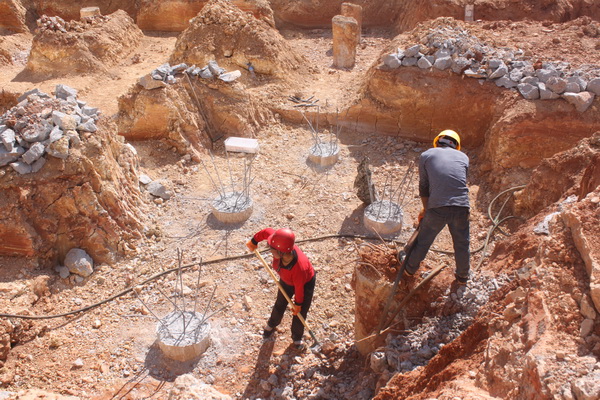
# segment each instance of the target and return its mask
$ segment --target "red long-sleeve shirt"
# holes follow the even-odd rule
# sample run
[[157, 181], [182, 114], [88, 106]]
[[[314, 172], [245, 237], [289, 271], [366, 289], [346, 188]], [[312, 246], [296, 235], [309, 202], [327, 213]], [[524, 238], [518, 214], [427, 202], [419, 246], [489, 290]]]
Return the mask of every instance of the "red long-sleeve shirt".
[[[294, 286], [294, 302], [297, 304], [302, 304], [304, 300], [304, 285], [312, 279], [315, 273], [312, 265], [307, 256], [301, 251], [297, 245], [294, 245], [292, 251], [294, 254], [294, 259], [287, 267], [280, 266], [281, 259], [273, 258], [272, 268], [277, 272], [283, 282], [290, 286]], [[265, 228], [254, 235], [253, 240], [257, 243], [267, 239], [276, 231], [272, 228]]]

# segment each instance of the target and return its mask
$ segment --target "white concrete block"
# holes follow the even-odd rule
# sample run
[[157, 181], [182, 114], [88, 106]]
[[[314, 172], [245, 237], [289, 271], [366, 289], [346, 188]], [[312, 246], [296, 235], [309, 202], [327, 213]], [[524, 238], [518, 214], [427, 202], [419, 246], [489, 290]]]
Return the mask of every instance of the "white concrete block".
[[236, 152], [253, 153], [257, 153], [259, 149], [258, 139], [245, 138], [237, 137], [229, 137], [224, 141], [226, 151]]

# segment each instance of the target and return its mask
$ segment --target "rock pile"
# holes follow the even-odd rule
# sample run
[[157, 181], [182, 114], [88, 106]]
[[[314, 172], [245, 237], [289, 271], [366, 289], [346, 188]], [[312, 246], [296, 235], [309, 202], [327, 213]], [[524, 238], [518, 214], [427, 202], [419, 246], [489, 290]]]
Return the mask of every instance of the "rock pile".
[[20, 174], [34, 173], [40, 170], [46, 162], [45, 154], [56, 158], [65, 159], [69, 156], [69, 149], [79, 144], [81, 135], [94, 133], [97, 129], [96, 124], [100, 114], [97, 108], [87, 106], [86, 102], [77, 99], [77, 90], [65, 85], [60, 84], [56, 86], [54, 98], [36, 89], [26, 92], [20, 97], [17, 105], [0, 116], [0, 168], [9, 165]]
[[185, 63], [181, 63], [172, 67], [168, 62], [155, 69], [151, 73], [139, 79], [139, 84], [149, 90], [166, 86], [166, 84], [173, 84], [177, 82], [175, 75], [186, 73], [191, 76], [198, 77], [205, 79], [212, 79], [216, 77], [225, 82], [232, 82], [241, 76], [241, 72], [237, 70], [228, 73], [224, 68], [220, 67], [217, 62], [213, 60], [203, 67], [197, 67], [195, 64], [190, 67]]
[[588, 109], [596, 95], [600, 95], [600, 69], [596, 66], [586, 66], [573, 70], [567, 62], [534, 62], [527, 58], [523, 50], [500, 49], [489, 46], [460, 27], [443, 26], [431, 29], [421, 42], [404, 49], [398, 48], [396, 52], [384, 56], [382, 60], [385, 66], [392, 69], [414, 66], [424, 69], [450, 70], [465, 77], [493, 81], [497, 86], [517, 90], [527, 100], [548, 100], [562, 98], [574, 105], [580, 113]]
[[431, 358], [438, 353], [441, 347], [453, 341], [469, 327], [474, 320], [480, 308], [487, 303], [490, 295], [508, 282], [509, 278], [504, 274], [496, 277], [490, 276], [478, 276], [471, 280], [468, 286], [460, 288], [455, 293], [451, 293], [449, 288], [445, 304], [433, 304], [432, 307], [447, 310], [447, 315], [425, 318], [405, 335], [387, 337], [387, 343], [384, 351], [372, 353], [371, 358], [371, 367], [377, 372], [381, 372], [389, 367], [393, 371], [410, 371], [420, 366], [426, 365]]
[[81, 21], [66, 21], [58, 16], [54, 16], [50, 17], [46, 15], [42, 15], [36, 22], [37, 26], [40, 31], [44, 31], [48, 30], [55, 31], [59, 31], [65, 33], [68, 31], [79, 32], [84, 32], [87, 27], [101, 24], [110, 20], [110, 17], [101, 15], [84, 17]]

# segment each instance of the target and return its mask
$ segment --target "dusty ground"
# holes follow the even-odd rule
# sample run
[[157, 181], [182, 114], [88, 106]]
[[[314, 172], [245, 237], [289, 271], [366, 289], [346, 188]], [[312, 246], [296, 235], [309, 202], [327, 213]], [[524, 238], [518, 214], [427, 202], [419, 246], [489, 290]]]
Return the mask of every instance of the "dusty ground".
[[[138, 256], [125, 259], [112, 266], [98, 266], [93, 276], [81, 285], [61, 281], [54, 271], [35, 269], [35, 260], [0, 259], [2, 271], [0, 290], [17, 295], [0, 300], [1, 308], [15, 314], [55, 315], [93, 304], [167, 269], [177, 267], [177, 249], [182, 250], [184, 266], [203, 262], [199, 279], [197, 267], [184, 269], [184, 284], [192, 290], [185, 305], [191, 308], [197, 292], [199, 309], [206, 305], [215, 286], [216, 290], [210, 311], [226, 308], [211, 319], [213, 344], [196, 363], [180, 364], [163, 359], [155, 343], [156, 320], [131, 293], [74, 317], [35, 321], [33, 330], [46, 332], [38, 337], [25, 338], [13, 348], [2, 368], [6, 391], [34, 388], [85, 398], [102, 399], [165, 398], [176, 376], [188, 372], [235, 398], [258, 397], [269, 394], [261, 383], [275, 373], [279, 388], [319, 376], [322, 387], [342, 387], [343, 398], [369, 398], [375, 386], [364, 361], [353, 348], [354, 298], [350, 283], [357, 256], [353, 239], [319, 237], [336, 233], [368, 235], [362, 224], [362, 207], [352, 188], [358, 162], [366, 155], [370, 156], [376, 181], [381, 189], [390, 175], [395, 188], [409, 165], [429, 144], [402, 142], [390, 138], [366, 136], [344, 131], [340, 133], [341, 160], [328, 171], [307, 166], [305, 157], [312, 142], [308, 127], [281, 124], [266, 127], [257, 135], [262, 149], [253, 164], [252, 198], [255, 205], [252, 217], [241, 226], [225, 227], [210, 217], [209, 200], [216, 196], [204, 166], [181, 158], [159, 142], [133, 142], [140, 155], [141, 172], [161, 181], [175, 192], [174, 198], [162, 204], [150, 203], [147, 238], [138, 244]], [[267, 226], [289, 226], [297, 232], [297, 237], [318, 271], [317, 290], [308, 321], [321, 341], [328, 342], [326, 355], [298, 354], [289, 348], [289, 318], [285, 318], [274, 341], [263, 342], [260, 333], [274, 299], [276, 287], [257, 260], [248, 256], [244, 244], [255, 231]], [[128, 57], [108, 75], [80, 76], [37, 82], [14, 80], [24, 66], [29, 34], [12, 35], [15, 50], [13, 64], [4, 67], [0, 79], [3, 90], [21, 92], [36, 87], [50, 93], [58, 82], [80, 89], [79, 96], [109, 117], [117, 113], [117, 99], [140, 77], [167, 60], [177, 37], [168, 35], [146, 34], [134, 58]], [[282, 35], [316, 67], [307, 75], [303, 93], [333, 105], [344, 101], [346, 93], [356, 91], [364, 74], [392, 37], [388, 31], [367, 31], [358, 52], [357, 66], [351, 70], [332, 69], [331, 32], [317, 29], [309, 32], [287, 31]], [[471, 193], [473, 202], [472, 225], [473, 248], [478, 248], [485, 235], [487, 203], [494, 194], [479, 191], [476, 149], [464, 149], [473, 159]], [[141, 286], [140, 296], [153, 312], [162, 316], [173, 308], [157, 289], [173, 294], [177, 276], [173, 273]], [[405, 200], [405, 227], [396, 239], [407, 240], [420, 207], [414, 180]], [[228, 166], [221, 143], [216, 144], [214, 166], [209, 157], [204, 161], [213, 179], [217, 177], [215, 166], [224, 182], [229, 183]], [[534, 23], [519, 23], [514, 35], [529, 38], [528, 45], [535, 47], [539, 36], [547, 33]], [[29, 288], [37, 276], [49, 276], [50, 295], [38, 299]], [[430, 266], [453, 262], [449, 257], [433, 252], [427, 257]], [[434, 245], [439, 249], [452, 249], [446, 233]], [[229, 161], [233, 172], [240, 170], [243, 159], [234, 155]], [[546, 55], [569, 57], [560, 43]], [[503, 30], [491, 31], [509, 46]], [[451, 267], [438, 279], [450, 280]], [[592, 63], [598, 55], [588, 54], [585, 62]], [[293, 93], [281, 93], [282, 102]], [[573, 56], [572, 63], [583, 61]]]

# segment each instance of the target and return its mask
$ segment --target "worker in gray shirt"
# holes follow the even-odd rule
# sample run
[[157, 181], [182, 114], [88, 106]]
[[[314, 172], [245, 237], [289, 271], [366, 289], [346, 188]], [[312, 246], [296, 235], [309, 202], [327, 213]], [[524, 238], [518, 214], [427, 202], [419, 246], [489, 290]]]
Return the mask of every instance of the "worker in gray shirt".
[[404, 272], [409, 276], [414, 275], [439, 232], [447, 225], [449, 229], [453, 242], [456, 266], [455, 274], [456, 282], [463, 285], [467, 283], [469, 277], [470, 263], [470, 252], [469, 215], [470, 209], [467, 182], [467, 177], [469, 162], [467, 155], [460, 151], [460, 137], [454, 130], [443, 130], [433, 141], [433, 147], [421, 154], [419, 162], [419, 193], [424, 207], [419, 215], [419, 230], [415, 246], [410, 253]]

